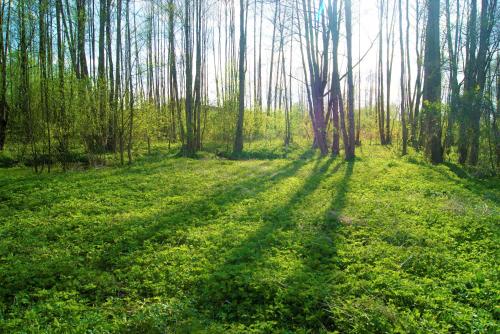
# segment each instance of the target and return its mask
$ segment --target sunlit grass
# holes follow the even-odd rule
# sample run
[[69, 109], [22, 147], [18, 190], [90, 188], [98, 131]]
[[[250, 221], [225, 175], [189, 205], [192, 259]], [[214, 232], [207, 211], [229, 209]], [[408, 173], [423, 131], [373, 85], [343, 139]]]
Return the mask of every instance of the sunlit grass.
[[499, 287], [495, 260], [497, 254], [500, 187], [499, 179], [476, 180], [465, 177], [455, 165], [433, 166], [426, 163], [416, 154], [401, 158], [388, 149], [377, 146], [363, 146], [354, 162], [347, 162], [339, 158], [321, 158], [306, 148], [296, 147], [285, 153], [281, 147], [262, 147], [257, 145], [238, 160], [220, 159], [213, 153], [201, 153], [198, 159], [173, 158], [171, 154], [157, 148], [149, 155], [139, 156], [134, 165], [36, 175], [25, 168], [0, 169], [0, 329], [6, 332], [130, 332], [145, 333], [184, 332], [318, 332], [322, 331], [359, 332], [494, 332], [497, 328], [496, 304]]

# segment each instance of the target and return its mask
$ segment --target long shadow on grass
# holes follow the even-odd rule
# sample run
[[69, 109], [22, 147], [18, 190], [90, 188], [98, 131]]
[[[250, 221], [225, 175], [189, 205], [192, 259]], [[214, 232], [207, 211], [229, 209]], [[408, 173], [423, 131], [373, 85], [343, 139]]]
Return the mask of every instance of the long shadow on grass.
[[[138, 219], [133, 219], [108, 224], [102, 223], [94, 225], [89, 224], [75, 231], [68, 231], [54, 240], [47, 240], [42, 246], [52, 250], [54, 255], [42, 263], [34, 263], [29, 255], [15, 254], [16, 266], [1, 266], [7, 270], [0, 270], [0, 299], [9, 303], [18, 292], [30, 292], [40, 289], [49, 289], [53, 288], [64, 289], [67, 284], [61, 277], [76, 277], [80, 286], [97, 282], [95, 275], [80, 277], [83, 267], [85, 271], [102, 272], [111, 272], [118, 267], [128, 268], [129, 254], [142, 251], [146, 240], [153, 244], [168, 244], [183, 243], [177, 237], [182, 235], [181, 231], [193, 226], [209, 222], [226, 211], [231, 203], [235, 203], [258, 194], [295, 175], [303, 166], [309, 162], [314, 152], [308, 150], [298, 159], [279, 169], [274, 168], [256, 176], [232, 183], [219, 182], [214, 187], [214, 191], [202, 194], [194, 199], [171, 207], [156, 214]], [[79, 289], [80, 293], [92, 299], [102, 300], [109, 296], [113, 289], [104, 291], [97, 295], [94, 291], [86, 291]], [[62, 227], [49, 225], [44, 227], [45, 235], [56, 234]], [[38, 233], [37, 227], [29, 228], [27, 226], [22, 229], [25, 236]], [[27, 244], [16, 248], [22, 250], [31, 249], [32, 245]], [[68, 244], [80, 245], [74, 248], [65, 249]], [[22, 240], [34, 240], [33, 236]], [[245, 189], [252, 190], [246, 193]]]
[[[221, 182], [212, 187], [218, 190], [202, 194], [201, 198], [181, 204], [181, 208], [174, 207], [170, 210], [163, 211], [157, 214], [135, 221], [126, 222], [117, 227], [123, 231], [109, 230], [111, 236], [115, 236], [137, 226], [143, 229], [120, 243], [115, 243], [104, 252], [105, 257], [123, 254], [138, 250], [145, 240], [157, 242], [171, 241], [169, 236], [179, 230], [185, 230], [195, 225], [199, 226], [211, 221], [218, 216], [223, 215], [230, 205], [251, 197], [254, 197], [288, 178], [293, 176], [305, 165], [309, 162], [312, 152], [307, 150], [301, 157], [282, 168], [270, 170], [270, 171], [244, 180], [240, 182], [230, 183]], [[106, 266], [107, 262], [102, 264]]]
[[[300, 204], [320, 186], [326, 179], [339, 170], [345, 163], [340, 162], [329, 172], [333, 159], [322, 162], [317, 161], [302, 187], [295, 192], [287, 202], [261, 214], [265, 221], [258, 229], [250, 234], [224, 255], [223, 261], [214, 268], [208, 276], [201, 279], [197, 286], [198, 310], [204, 313], [208, 318], [220, 321], [241, 322], [250, 324], [258, 320], [271, 320], [280, 322], [286, 328], [288, 321], [300, 321], [311, 315], [304, 312], [308, 305], [321, 308], [319, 301], [315, 302], [316, 296], [312, 294], [303, 294], [299, 288], [310, 286], [311, 282], [300, 280], [302, 273], [298, 272], [281, 284], [272, 279], [256, 279], [259, 269], [266, 270], [265, 259], [266, 255], [280, 249], [286, 251], [291, 247], [299, 246], [301, 259], [308, 274], [320, 274], [325, 268], [322, 264], [323, 258], [330, 259], [335, 256], [335, 249], [330, 236], [325, 236], [324, 229], [330, 234], [334, 234], [334, 228], [329, 222], [321, 221], [313, 229], [314, 233], [301, 230], [297, 225], [294, 215]], [[349, 162], [346, 175], [340, 185], [334, 202], [336, 207], [344, 206], [347, 181], [352, 173], [352, 164]], [[283, 240], [283, 235], [291, 236], [291, 239]], [[292, 291], [289, 295], [286, 291]]]
[[[406, 161], [412, 164], [423, 167], [430, 171], [436, 173], [457, 185], [464, 185], [466, 189], [473, 194], [483, 198], [487, 195], [487, 198], [492, 199], [496, 202], [500, 202], [500, 195], [498, 191], [498, 179], [492, 178], [488, 180], [484, 180], [472, 177], [461, 167], [456, 164], [448, 162], [443, 163], [442, 166], [435, 166], [427, 162], [412, 158], [410, 158]], [[458, 177], [458, 179], [453, 177], [442, 168], [444, 165], [451, 173]]]

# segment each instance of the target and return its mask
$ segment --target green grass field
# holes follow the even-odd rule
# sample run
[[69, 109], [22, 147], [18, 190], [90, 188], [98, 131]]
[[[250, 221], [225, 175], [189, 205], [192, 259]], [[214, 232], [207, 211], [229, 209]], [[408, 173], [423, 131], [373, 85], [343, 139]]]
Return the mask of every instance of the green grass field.
[[500, 182], [499, 178], [475, 179], [455, 165], [430, 166], [415, 154], [402, 158], [389, 149], [378, 146], [361, 147], [354, 162], [319, 157], [307, 149], [297, 149], [287, 157], [256, 151], [239, 161], [218, 159], [208, 154], [199, 159], [172, 158], [158, 153], [142, 158], [130, 167], [115, 167], [37, 175], [24, 168], [0, 169], [0, 332], [9, 333], [342, 333], [494, 333], [500, 330], [498, 259], [499, 254]]

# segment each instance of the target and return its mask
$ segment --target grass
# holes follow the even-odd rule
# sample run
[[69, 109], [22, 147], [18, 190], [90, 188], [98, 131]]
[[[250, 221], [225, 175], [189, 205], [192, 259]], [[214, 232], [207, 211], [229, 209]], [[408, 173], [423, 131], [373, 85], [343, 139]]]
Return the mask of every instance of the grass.
[[201, 333], [316, 333], [431, 332], [494, 333], [499, 330], [498, 242], [499, 238], [500, 180], [496, 178], [481, 180], [470, 178], [455, 165], [431, 166], [414, 154], [401, 159], [389, 149], [378, 146], [365, 146], [359, 152], [355, 161], [319, 157], [313, 152], [298, 148], [286, 153], [247, 152], [242, 160], [217, 159], [205, 153], [200, 159], [166, 158], [160, 154], [144, 157], [131, 166], [37, 175], [24, 168], [0, 169], [0, 332], [13, 333]]

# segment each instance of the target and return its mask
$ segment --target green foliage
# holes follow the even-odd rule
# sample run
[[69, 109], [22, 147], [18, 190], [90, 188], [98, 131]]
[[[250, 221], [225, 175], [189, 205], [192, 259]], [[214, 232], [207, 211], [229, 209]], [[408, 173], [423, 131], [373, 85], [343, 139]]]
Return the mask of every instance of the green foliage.
[[285, 152], [279, 139], [275, 147], [252, 142], [244, 160], [226, 160], [204, 152], [200, 160], [168, 158], [157, 150], [128, 167], [36, 175], [25, 168], [0, 169], [0, 332], [13, 333], [222, 333], [375, 333], [390, 332], [407, 333], [448, 332], [493, 333], [498, 331], [498, 269], [496, 263], [499, 238], [500, 181], [497, 177], [478, 181], [454, 165], [431, 166], [415, 153], [401, 159], [389, 149], [377, 146], [362, 146], [354, 162], [318, 157], [315, 153], [297, 146]]

